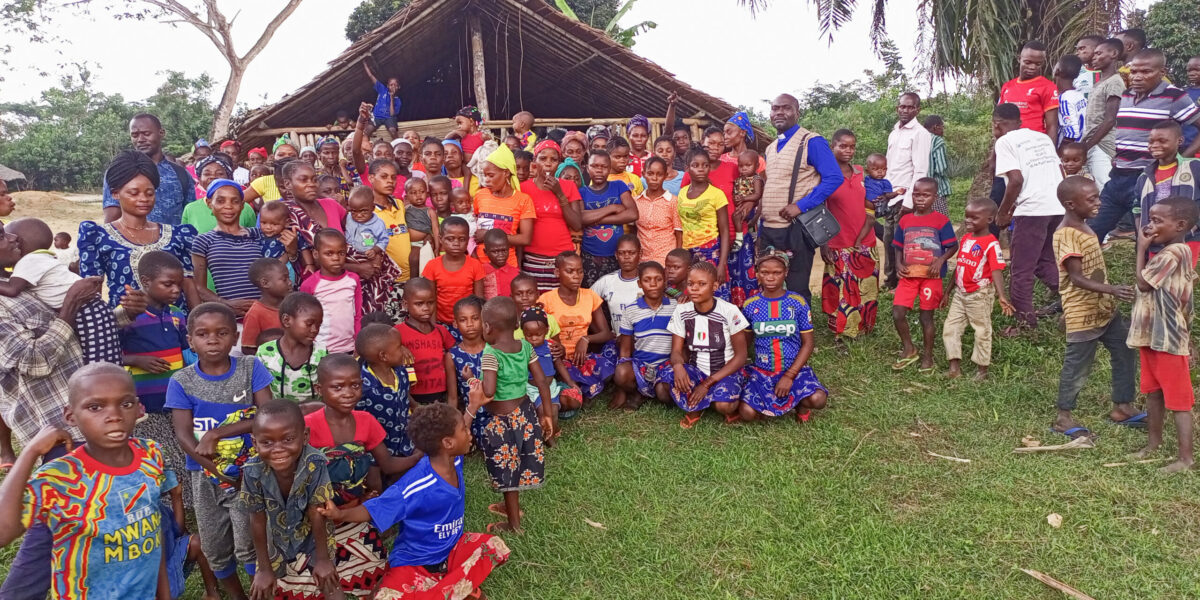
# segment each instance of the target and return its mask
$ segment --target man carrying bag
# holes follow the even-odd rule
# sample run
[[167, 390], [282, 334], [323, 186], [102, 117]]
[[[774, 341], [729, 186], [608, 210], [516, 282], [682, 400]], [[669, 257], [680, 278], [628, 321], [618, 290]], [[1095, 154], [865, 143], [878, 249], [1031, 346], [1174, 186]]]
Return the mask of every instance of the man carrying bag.
[[778, 140], [765, 150], [766, 178], [761, 202], [760, 249], [770, 247], [791, 252], [792, 256], [787, 277], [787, 288], [804, 296], [806, 301], [811, 299], [809, 284], [814, 254], [819, 247], [833, 237], [839, 230], [836, 220], [825, 205], [826, 199], [843, 183], [844, 177], [826, 140], [798, 125], [799, 107], [797, 98], [784, 93], [772, 101], [770, 115], [772, 123], [779, 133]]

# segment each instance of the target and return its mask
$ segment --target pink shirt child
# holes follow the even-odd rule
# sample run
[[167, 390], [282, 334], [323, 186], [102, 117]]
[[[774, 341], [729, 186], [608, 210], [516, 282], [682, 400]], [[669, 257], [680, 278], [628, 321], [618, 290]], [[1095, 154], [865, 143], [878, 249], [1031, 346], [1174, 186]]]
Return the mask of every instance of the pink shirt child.
[[300, 286], [300, 291], [311, 294], [319, 300], [323, 308], [324, 316], [316, 343], [323, 346], [330, 352], [353, 352], [355, 347], [355, 338], [361, 327], [362, 299], [360, 278], [355, 274], [346, 270], [340, 277], [330, 277], [317, 272], [305, 279]]

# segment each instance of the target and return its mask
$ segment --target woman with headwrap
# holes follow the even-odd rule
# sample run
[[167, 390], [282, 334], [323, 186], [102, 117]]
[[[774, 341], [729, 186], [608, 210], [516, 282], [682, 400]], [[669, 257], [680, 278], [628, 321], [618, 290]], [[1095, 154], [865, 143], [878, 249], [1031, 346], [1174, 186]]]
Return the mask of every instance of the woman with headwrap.
[[[731, 299], [735, 305], [741, 306], [744, 301], [758, 292], [757, 279], [754, 274], [755, 256], [757, 241], [757, 228], [753, 223], [758, 217], [757, 205], [744, 206], [739, 204], [736, 211], [740, 213], [735, 222], [749, 225], [743, 233], [742, 242], [731, 250], [729, 266]], [[737, 176], [739, 157], [744, 150], [754, 150], [750, 146], [755, 140], [755, 132], [747, 114], [743, 111], [738, 111], [726, 122], [723, 129], [724, 145], [730, 151], [720, 157], [721, 164], [731, 166]], [[761, 154], [757, 158], [757, 173], [765, 172], [765, 161]]]
[[482, 123], [482, 115], [478, 108], [473, 105], [469, 105], [460, 109], [455, 116], [455, 132], [461, 143], [461, 149], [465, 157], [471, 157], [484, 141], [479, 129]]
[[559, 285], [553, 269], [555, 257], [562, 252], [574, 250], [572, 231], [582, 231], [582, 203], [577, 184], [557, 177], [561, 156], [559, 145], [551, 140], [545, 140], [534, 146], [534, 161], [531, 166], [531, 178], [521, 184], [521, 190], [531, 198], [536, 216], [531, 243], [525, 248], [521, 269], [536, 278], [540, 294], [549, 291]]
[[639, 114], [631, 118], [626, 127], [626, 136], [630, 144], [629, 166], [635, 176], [641, 177], [645, 160], [649, 159], [652, 155], [649, 143], [651, 129], [649, 120], [646, 116]]
[[192, 247], [193, 266], [196, 271], [211, 273], [212, 289], [203, 286], [197, 290], [203, 302], [219, 302], [227, 305], [239, 315], [243, 315], [261, 294], [256, 285], [247, 275], [253, 262], [261, 258], [278, 258], [284, 254], [284, 246], [279, 240], [265, 237], [258, 227], [244, 225], [233, 217], [245, 207], [243, 191], [232, 179], [217, 179], [210, 183], [206, 191], [208, 206], [217, 217], [218, 223], [216, 229], [197, 236]]
[[80, 223], [78, 241], [80, 276], [103, 276], [107, 285], [110, 305], [116, 307], [127, 288], [142, 289], [142, 282], [137, 264], [146, 253], [157, 250], [166, 251], [176, 256], [184, 266], [183, 304], [194, 306], [200, 301], [192, 276], [191, 247], [197, 231], [190, 225], [175, 226], [147, 221], [147, 215], [154, 209], [156, 188], [160, 182], [157, 166], [146, 154], [132, 150], [119, 153], [109, 165], [105, 173], [105, 181], [122, 210], [121, 217], [109, 223], [99, 224], [91, 220]]
[[474, 211], [477, 216], [478, 228], [476, 232], [477, 256], [485, 265], [489, 264], [484, 243], [484, 235], [489, 229], [501, 229], [507, 234], [510, 246], [508, 264], [519, 269], [518, 255], [531, 243], [536, 215], [532, 200], [528, 195], [520, 190], [520, 183], [516, 175], [515, 158], [510, 148], [502, 144], [489, 155], [483, 169], [487, 187], [481, 187], [474, 199]]
[[353, 188], [354, 182], [346, 172], [340, 161], [341, 143], [333, 136], [319, 138], [314, 145], [318, 158], [317, 165], [317, 176], [329, 175], [338, 178], [340, 189], [344, 197]]
[[[217, 222], [207, 202], [207, 191], [212, 182], [221, 179], [232, 179], [232, 172], [231, 165], [223, 154], [219, 153], [200, 159], [196, 165], [199, 185], [205, 192], [199, 196], [197, 200], [187, 204], [184, 209], [181, 223], [193, 226], [198, 234], [206, 233], [216, 228]], [[243, 227], [254, 227], [257, 222], [257, 216], [250, 204], [246, 202], [241, 213], [240, 222]]]
[[608, 126], [596, 124], [587, 129], [588, 149], [589, 151], [598, 149], [607, 150], [608, 141], [612, 137], [611, 132]]
[[315, 168], [318, 163], [318, 158], [316, 148], [313, 146], [305, 146], [301, 148], [299, 155], [301, 159], [309, 164], [313, 164]]
[[[755, 141], [756, 136], [748, 116], [744, 111], [738, 111], [724, 124], [723, 129], [724, 144], [729, 151], [720, 156], [720, 161], [730, 163], [736, 167], [740, 155], [743, 151], [755, 149], [751, 146]], [[758, 173], [765, 171], [765, 161], [761, 154], [758, 158]]]

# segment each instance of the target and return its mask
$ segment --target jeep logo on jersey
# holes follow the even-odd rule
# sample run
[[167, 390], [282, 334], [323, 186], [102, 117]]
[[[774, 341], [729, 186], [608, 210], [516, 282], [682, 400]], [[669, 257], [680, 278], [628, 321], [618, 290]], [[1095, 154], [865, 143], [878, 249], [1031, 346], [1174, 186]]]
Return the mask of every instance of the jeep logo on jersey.
[[797, 324], [795, 320], [775, 320], [777, 321], [755, 322], [753, 328], [755, 335], [761, 335], [783, 337], [794, 335], [797, 330]]

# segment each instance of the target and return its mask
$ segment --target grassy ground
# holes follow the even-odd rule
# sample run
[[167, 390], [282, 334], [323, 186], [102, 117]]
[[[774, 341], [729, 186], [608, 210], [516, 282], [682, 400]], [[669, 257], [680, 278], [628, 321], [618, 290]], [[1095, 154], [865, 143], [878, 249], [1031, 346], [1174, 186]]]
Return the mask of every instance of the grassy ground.
[[[1043, 571], [1098, 598], [1200, 598], [1200, 479], [1193, 475], [1159, 477], [1156, 464], [1103, 467], [1142, 445], [1145, 434], [1107, 425], [1109, 368], [1104, 350], [1080, 399], [1079, 418], [1101, 436], [1095, 449], [1045, 455], [1013, 455], [1023, 436], [1033, 436], [1048, 444], [1066, 441], [1048, 431], [1062, 354], [1062, 334], [1047, 320], [1029, 340], [996, 340], [991, 382], [948, 381], [940, 340], [937, 345], [938, 374], [895, 373], [889, 368], [898, 344], [884, 297], [880, 328], [842, 354], [831, 347], [831, 336], [819, 327], [813, 367], [832, 392], [830, 408], [802, 427], [787, 419], [765, 424], [727, 426], [711, 415], [690, 432], [678, 428], [679, 411], [650, 405], [635, 414], [615, 413], [598, 405], [567, 424], [561, 443], [548, 454], [548, 485], [523, 496], [527, 534], [505, 536], [513, 552], [510, 562], [496, 571], [484, 587], [491, 598], [675, 599], [680, 598], [1062, 598], [1017, 568]], [[468, 460], [467, 528], [479, 532], [489, 521], [486, 505], [500, 498], [491, 492], [480, 459]], [[1130, 281], [1132, 248], [1127, 242], [1106, 253], [1116, 281]], [[963, 464], [931, 456], [927, 452], [970, 459]], [[1064, 518], [1060, 529], [1046, 522], [1052, 512]], [[0, 550], [0, 579], [11, 554]]]

